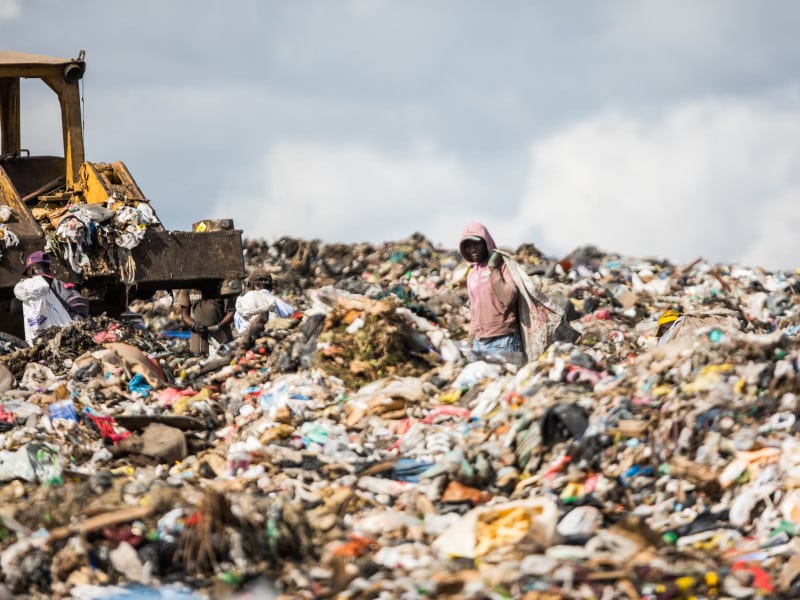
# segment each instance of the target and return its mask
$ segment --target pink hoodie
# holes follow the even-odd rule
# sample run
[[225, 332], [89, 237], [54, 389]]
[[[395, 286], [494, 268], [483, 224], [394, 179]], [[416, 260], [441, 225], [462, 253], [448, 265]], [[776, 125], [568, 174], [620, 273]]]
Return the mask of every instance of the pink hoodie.
[[[495, 286], [501, 288], [509, 300], [506, 304], [499, 298], [493, 287], [490, 277], [493, 270], [485, 263], [473, 263], [467, 278], [467, 286], [469, 294], [472, 319], [470, 329], [470, 336], [482, 340], [512, 334], [518, 332], [517, 300], [518, 292], [505, 264], [499, 269], [501, 277], [496, 279]], [[486, 227], [480, 223], [474, 222], [466, 226], [462, 233], [459, 250], [463, 258], [467, 260], [462, 249], [464, 239], [471, 236], [477, 236], [485, 241], [489, 257], [496, 248], [496, 244]]]

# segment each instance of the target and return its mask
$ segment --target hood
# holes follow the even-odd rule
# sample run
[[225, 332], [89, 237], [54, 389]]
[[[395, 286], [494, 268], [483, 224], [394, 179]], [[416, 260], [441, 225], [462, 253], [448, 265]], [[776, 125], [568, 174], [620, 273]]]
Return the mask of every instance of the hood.
[[464, 259], [467, 260], [462, 250], [461, 245], [466, 237], [475, 236], [479, 237], [485, 241], [489, 256], [497, 248], [494, 240], [484, 225], [478, 222], [472, 222], [463, 229], [459, 244], [459, 252]]

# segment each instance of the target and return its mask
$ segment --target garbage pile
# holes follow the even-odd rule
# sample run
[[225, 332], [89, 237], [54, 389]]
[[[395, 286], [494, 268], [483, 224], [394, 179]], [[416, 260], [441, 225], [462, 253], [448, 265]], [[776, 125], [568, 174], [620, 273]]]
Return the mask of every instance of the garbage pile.
[[[800, 395], [798, 274], [696, 261], [688, 265], [619, 256], [586, 246], [557, 261], [526, 244], [514, 253], [543, 294], [564, 299], [569, 323], [581, 335], [574, 343], [557, 342], [525, 364], [478, 359], [466, 348], [466, 268], [455, 251], [440, 249], [418, 234], [397, 243], [340, 245], [290, 239], [246, 242], [246, 268], [270, 270], [279, 292], [298, 310], [290, 318], [270, 319], [249, 348], [235, 345], [207, 357], [191, 357], [172, 295], [162, 294], [130, 307], [144, 318], [146, 331], [102, 316], [49, 331], [31, 348], [9, 350], [0, 360], [0, 571], [0, 596], [45, 598], [189, 597], [194, 598], [560, 598], [795, 597], [800, 595]], [[658, 320], [669, 309], [678, 313], [670, 339], [657, 343]]]
[[149, 203], [143, 200], [132, 203], [118, 199], [116, 195], [108, 198], [106, 204], [96, 203], [67, 204], [57, 208], [47, 205], [33, 208], [32, 213], [42, 228], [50, 251], [64, 260], [73, 272], [82, 275], [104, 274], [109, 271], [118, 273], [123, 282], [132, 284], [135, 280], [135, 264], [131, 257], [131, 250], [140, 244], [148, 228], [163, 230], [163, 226]]

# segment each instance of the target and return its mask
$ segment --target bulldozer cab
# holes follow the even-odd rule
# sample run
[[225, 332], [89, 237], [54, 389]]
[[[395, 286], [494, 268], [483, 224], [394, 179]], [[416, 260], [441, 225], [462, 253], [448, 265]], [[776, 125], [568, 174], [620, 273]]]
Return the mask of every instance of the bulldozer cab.
[[[91, 312], [120, 316], [131, 299], [150, 297], [158, 289], [196, 288], [212, 294], [218, 292], [223, 280], [244, 276], [241, 230], [235, 230], [231, 220], [201, 220], [188, 232], [165, 230], [154, 208], [123, 162], [89, 162], [85, 160], [79, 84], [87, 69], [82, 50], [76, 59], [68, 59], [0, 50], [0, 330], [17, 335], [22, 331], [22, 315], [9, 314], [14, 286], [24, 274], [24, 257], [36, 250], [46, 250], [51, 258], [53, 275], [76, 284], [90, 300]], [[53, 93], [60, 116], [60, 131], [52, 131], [56, 142], [59, 136], [64, 156], [37, 155], [25, 146], [22, 115], [27, 106], [20, 83], [24, 79], [38, 80]]]

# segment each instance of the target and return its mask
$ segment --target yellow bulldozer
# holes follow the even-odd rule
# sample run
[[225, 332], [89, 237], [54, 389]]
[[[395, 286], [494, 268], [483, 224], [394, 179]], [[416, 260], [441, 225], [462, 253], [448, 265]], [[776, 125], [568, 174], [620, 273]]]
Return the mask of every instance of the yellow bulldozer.
[[[52, 272], [61, 279], [75, 283], [90, 300], [91, 313], [119, 316], [134, 298], [148, 298], [158, 290], [195, 288], [214, 293], [225, 279], [244, 276], [242, 234], [229, 219], [196, 221], [191, 231], [167, 231], [123, 162], [98, 163], [85, 161], [80, 86], [86, 67], [84, 51], [74, 60], [9, 51], [0, 51], [0, 330], [18, 336], [22, 331], [22, 316], [9, 314], [13, 287], [24, 274], [24, 257], [36, 250], [46, 250], [52, 259]], [[36, 155], [23, 145], [21, 79], [37, 80], [54, 92], [60, 109], [63, 156]]]

